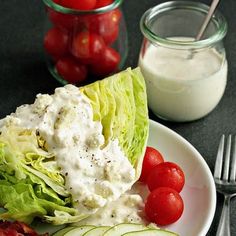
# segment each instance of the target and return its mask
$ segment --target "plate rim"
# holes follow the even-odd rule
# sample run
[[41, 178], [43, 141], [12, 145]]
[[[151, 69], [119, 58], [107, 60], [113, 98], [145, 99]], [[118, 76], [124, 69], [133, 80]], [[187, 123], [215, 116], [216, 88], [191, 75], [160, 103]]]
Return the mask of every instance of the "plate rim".
[[199, 235], [203, 236], [204, 235], [205, 236], [209, 230], [213, 221], [216, 209], [217, 200], [217, 196], [215, 184], [213, 176], [209, 166], [208, 165], [206, 161], [197, 149], [188, 141], [182, 136], [173, 130], [166, 126], [158, 122], [151, 119], [149, 119], [149, 130], [151, 127], [151, 125], [158, 128], [163, 130], [168, 134], [177, 138], [193, 152], [194, 156], [198, 158], [198, 159], [201, 163], [204, 170], [209, 178], [208, 177], [209, 182], [210, 198], [210, 205], [207, 219], [205, 223], [200, 230]]

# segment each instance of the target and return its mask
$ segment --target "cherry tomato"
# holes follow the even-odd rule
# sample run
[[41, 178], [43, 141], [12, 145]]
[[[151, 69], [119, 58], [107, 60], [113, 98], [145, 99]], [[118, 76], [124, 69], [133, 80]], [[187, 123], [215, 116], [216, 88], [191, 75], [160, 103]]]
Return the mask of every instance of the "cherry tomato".
[[59, 75], [61, 75], [64, 79], [70, 83], [74, 83], [73, 84], [84, 81], [86, 79], [87, 75], [87, 70], [86, 66], [79, 64], [74, 58], [70, 57], [65, 57], [61, 59], [56, 63], [56, 68]]
[[76, 28], [76, 32], [78, 33], [83, 31], [86, 32], [86, 30], [91, 33], [94, 33], [99, 34], [98, 30], [97, 29], [99, 28], [100, 20], [99, 21], [100, 15], [98, 14], [85, 14], [87, 15], [83, 15], [77, 16]]
[[99, 8], [109, 5], [114, 1], [112, 0], [97, 0], [96, 6], [95, 7], [96, 9]]
[[72, 54], [79, 59], [86, 64], [90, 64], [94, 62], [95, 60], [99, 59], [101, 55], [105, 48], [105, 44], [103, 38], [97, 34], [93, 33], [89, 33], [88, 31], [78, 33], [73, 39], [72, 46]]
[[[98, 19], [100, 24], [100, 28], [104, 28], [103, 30], [105, 29], [110, 30], [116, 25], [118, 25], [121, 19], [122, 14], [120, 10], [119, 9], [115, 9], [113, 10], [108, 12], [100, 15], [98, 15]], [[102, 29], [99, 30], [102, 31]]]
[[64, 14], [56, 11], [50, 8], [48, 8], [48, 16], [50, 20], [55, 26], [59, 28], [71, 30], [75, 26], [76, 20], [76, 16], [68, 14]]
[[108, 45], [112, 43], [117, 39], [119, 32], [119, 24], [121, 17], [121, 13], [119, 9], [116, 9], [104, 14], [99, 16], [99, 27], [97, 28], [97, 32], [102, 36], [104, 40]]
[[92, 73], [98, 76], [104, 76], [108, 75], [113, 72], [117, 70], [120, 60], [120, 54], [114, 49], [110, 47], [106, 47], [103, 52], [103, 53], [100, 58], [96, 63], [92, 64], [91, 69]]
[[107, 45], [110, 45], [116, 41], [118, 37], [119, 33], [119, 27], [118, 25], [114, 25], [114, 27], [109, 30], [102, 30], [100, 31], [100, 35], [102, 36], [104, 40]]
[[176, 164], [171, 162], [165, 162], [158, 165], [151, 170], [149, 176], [148, 174], [147, 183], [148, 187], [150, 191], [151, 191], [159, 187], [169, 187], [174, 189], [178, 192], [180, 192], [181, 191], [183, 187], [185, 182], [185, 178], [183, 170]]
[[57, 28], [51, 28], [46, 34], [44, 38], [44, 47], [47, 52], [48, 53], [53, 56], [62, 56], [66, 54], [68, 50], [68, 45], [69, 37], [67, 33]]
[[98, 0], [62, 0], [61, 3], [62, 6], [73, 9], [78, 10], [90, 10], [95, 8], [97, 1]]
[[159, 164], [164, 162], [164, 159], [161, 153], [157, 150], [151, 147], [147, 147], [146, 150], [143, 162], [141, 175], [139, 180], [143, 182], [146, 182], [148, 176], [150, 172], [153, 168]]
[[179, 219], [183, 213], [184, 205], [182, 198], [179, 194], [178, 192], [171, 188], [165, 187], [160, 187], [151, 192], [148, 196], [145, 205], [145, 211], [146, 215], [150, 221], [155, 223], [159, 225], [167, 225], [173, 223]]
[[105, 43], [109, 45], [110, 44], [114, 42], [117, 38], [119, 33], [119, 24], [121, 16], [121, 13], [119, 9], [116, 9], [109, 12], [101, 14], [97, 14], [81, 16], [77, 18], [77, 22], [78, 24], [82, 24], [85, 28], [87, 28], [89, 32], [95, 33], [98, 34], [104, 38]]
[[121, 19], [122, 14], [120, 10], [117, 8], [116, 10], [115, 8], [112, 12], [111, 19], [113, 23], [119, 24], [119, 23]]

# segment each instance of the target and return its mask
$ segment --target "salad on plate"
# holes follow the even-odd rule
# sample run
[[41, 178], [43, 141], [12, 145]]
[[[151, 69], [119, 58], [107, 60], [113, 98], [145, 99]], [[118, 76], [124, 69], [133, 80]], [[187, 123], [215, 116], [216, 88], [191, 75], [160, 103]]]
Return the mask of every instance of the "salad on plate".
[[[143, 198], [139, 192], [140, 186], [136, 183], [140, 176], [148, 137], [149, 124], [145, 83], [139, 69], [127, 70], [97, 82], [80, 88], [70, 85], [56, 89], [54, 95], [38, 94], [35, 103], [23, 105], [17, 108], [15, 112], [0, 120], [0, 205], [3, 209], [0, 218], [4, 220], [13, 220], [30, 224], [34, 221], [41, 221], [56, 225], [73, 224], [59, 231], [56, 235], [152, 235], [177, 235], [173, 233], [159, 229], [153, 224], [149, 225], [148, 219], [145, 215]], [[138, 234], [131, 234], [132, 230]]]

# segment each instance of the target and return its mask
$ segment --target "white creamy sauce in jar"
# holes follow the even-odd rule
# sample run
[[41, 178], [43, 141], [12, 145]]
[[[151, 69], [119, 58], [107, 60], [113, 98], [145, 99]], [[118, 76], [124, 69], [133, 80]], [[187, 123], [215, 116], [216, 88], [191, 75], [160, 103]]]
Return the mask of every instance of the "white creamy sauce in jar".
[[121, 149], [117, 139], [111, 140], [104, 148], [104, 137], [102, 133], [102, 127], [101, 123], [97, 121], [93, 121], [93, 110], [87, 97], [82, 94], [76, 86], [69, 85], [56, 89], [54, 95], [38, 95], [33, 105], [24, 105], [17, 108], [16, 112], [5, 118], [0, 121], [0, 126], [5, 126], [13, 124], [23, 128], [34, 130], [46, 141], [46, 146], [49, 152], [53, 153], [62, 173], [65, 176], [66, 190], [71, 193], [74, 202], [74, 206], [82, 214], [91, 214], [103, 207], [108, 203], [118, 199], [120, 195], [130, 189], [135, 180], [135, 170]]
[[[172, 49], [151, 45], [147, 48], [143, 58], [140, 54], [139, 65], [146, 81], [148, 100], [149, 106], [155, 114], [168, 120], [181, 121], [188, 121], [200, 118], [206, 115], [213, 110], [220, 100], [225, 90], [227, 77], [227, 61], [215, 49], [211, 48], [204, 50], [198, 50], [190, 60], [189, 56], [192, 51]], [[191, 41], [191, 38], [176, 37], [171, 39], [178, 41]]]

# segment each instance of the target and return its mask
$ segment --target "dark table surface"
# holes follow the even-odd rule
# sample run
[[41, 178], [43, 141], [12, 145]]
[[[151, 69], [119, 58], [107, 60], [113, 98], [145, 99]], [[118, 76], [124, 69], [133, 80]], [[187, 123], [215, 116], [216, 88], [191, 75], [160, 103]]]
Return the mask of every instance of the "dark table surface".
[[[0, 118], [14, 111], [16, 107], [22, 104], [34, 102], [33, 101], [37, 93], [52, 93], [54, 89], [60, 85], [49, 73], [45, 64], [42, 45], [45, 13], [42, 1], [36, 0], [0, 0], [0, 105]], [[225, 43], [229, 65], [229, 71], [227, 87], [223, 98], [215, 110], [208, 116], [200, 120], [189, 123], [171, 123], [160, 120], [150, 113], [151, 118], [169, 127], [181, 135], [191, 143], [202, 155], [205, 159], [211, 170], [213, 170], [219, 139], [222, 133], [229, 134], [229, 133], [236, 134], [236, 82], [234, 81], [236, 74], [236, 35], [235, 24], [236, 0], [228, 0], [222, 1], [219, 7], [221, 11], [225, 16], [229, 24], [229, 28]], [[137, 60], [142, 38], [139, 28], [139, 19], [144, 11], [158, 3], [166, 1], [154, 0], [147, 0], [143, 1], [131, 0], [125, 0], [123, 6], [129, 34], [129, 53], [126, 65], [134, 67], [137, 65]], [[223, 203], [223, 197], [217, 194], [217, 205], [215, 217], [211, 227], [207, 235], [215, 235]], [[236, 235], [236, 201], [232, 199], [231, 218], [231, 231], [232, 235]], [[211, 0], [204, 0], [205, 3], [210, 4]]]

